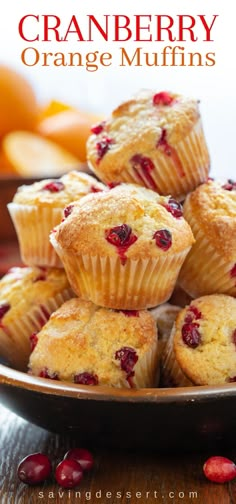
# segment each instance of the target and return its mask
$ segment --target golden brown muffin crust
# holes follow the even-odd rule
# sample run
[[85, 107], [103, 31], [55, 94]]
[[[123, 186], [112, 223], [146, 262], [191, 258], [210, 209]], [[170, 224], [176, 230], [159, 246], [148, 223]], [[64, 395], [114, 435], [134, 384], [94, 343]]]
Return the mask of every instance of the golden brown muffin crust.
[[[57, 227], [53, 237], [63, 249], [68, 249], [72, 252], [82, 254], [88, 253], [93, 255], [110, 256], [116, 257], [117, 253], [116, 247], [106, 240], [106, 232], [112, 228], [124, 224], [129, 225], [137, 239], [126, 251], [126, 257], [132, 259], [156, 257], [161, 254], [171, 255], [180, 253], [193, 244], [194, 240], [190, 227], [182, 217], [176, 219], [165, 207], [169, 202], [169, 197], [165, 197], [145, 188], [130, 184], [123, 184], [107, 192], [92, 194], [75, 204], [71, 215]], [[172, 245], [166, 252], [157, 246], [153, 237], [155, 232], [164, 229], [168, 230], [172, 236]]]
[[187, 212], [191, 213], [193, 217], [200, 224], [203, 231], [210, 243], [218, 252], [221, 256], [230, 261], [236, 261], [236, 190], [229, 191], [223, 188], [221, 183], [216, 181], [210, 181], [198, 187], [195, 191], [188, 195], [184, 204], [184, 215], [187, 219]]
[[[181, 311], [177, 317], [175, 325], [174, 344], [174, 350], [177, 361], [181, 369], [190, 380], [196, 385], [208, 385], [221, 384], [232, 381], [236, 376], [236, 299], [225, 295], [215, 294], [217, 295], [204, 296], [191, 302], [190, 307], [195, 307], [200, 315], [195, 317], [188, 307]], [[197, 329], [200, 335], [200, 343], [193, 349], [183, 341], [182, 332], [183, 325], [187, 323], [185, 318], [190, 316], [194, 319], [188, 324], [197, 324]]]
[[125, 373], [120, 366], [120, 361], [115, 358], [115, 353], [123, 347], [134, 348], [140, 360], [153, 348], [157, 348], [157, 333], [155, 323], [150, 313], [146, 310], [137, 312], [137, 316], [127, 316], [125, 312], [103, 309], [88, 301], [74, 298], [63, 305], [51, 315], [49, 322], [44, 326], [38, 335], [38, 342], [35, 349], [31, 355], [29, 364], [33, 374], [39, 375], [41, 370], [46, 367], [52, 372], [56, 372], [61, 380], [73, 381], [76, 373], [87, 372], [98, 376], [99, 384], [106, 384], [120, 387], [126, 379]]
[[[181, 141], [181, 139], [187, 135], [199, 119], [198, 101], [175, 93], [168, 93], [173, 100], [172, 106], [157, 105], [153, 105], [153, 98], [156, 91], [144, 90], [137, 94], [134, 98], [119, 105], [114, 111], [111, 117], [105, 124], [103, 131], [99, 134], [90, 136], [87, 143], [87, 147], [88, 159], [93, 170], [98, 172], [102, 171], [105, 177], [111, 180], [111, 173], [114, 177], [114, 180], [118, 180], [128, 160], [136, 153], [140, 152], [153, 159], [159, 139], [160, 140], [164, 129], [166, 132], [166, 136], [170, 145], [174, 145]], [[99, 161], [98, 158], [96, 144], [106, 138], [111, 138], [112, 142], [105, 156]]]
[[[30, 185], [24, 185], [19, 187], [13, 199], [14, 203], [29, 205], [48, 206], [63, 208], [75, 200], [79, 199], [93, 191], [93, 187], [96, 190], [104, 190], [107, 188], [100, 182], [99, 182], [93, 177], [82, 172], [76, 171], [72, 171], [58, 179], [49, 179], [40, 181]], [[54, 183], [57, 182], [64, 184], [64, 188], [56, 192], [52, 192], [43, 188], [51, 183]]]

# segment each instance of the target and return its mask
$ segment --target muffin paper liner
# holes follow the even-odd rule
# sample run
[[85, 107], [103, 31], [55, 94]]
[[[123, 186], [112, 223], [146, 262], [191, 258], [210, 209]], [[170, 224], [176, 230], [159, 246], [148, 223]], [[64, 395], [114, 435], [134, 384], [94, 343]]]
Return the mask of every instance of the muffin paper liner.
[[21, 257], [24, 264], [31, 266], [40, 266], [62, 268], [61, 262], [50, 243], [49, 236], [54, 227], [61, 222], [63, 215], [63, 210], [58, 208], [46, 208], [29, 205], [10, 203], [8, 209], [15, 227], [19, 242]]
[[134, 368], [135, 374], [132, 380], [135, 388], [145, 388], [154, 387], [158, 386], [159, 382], [160, 372], [160, 364], [158, 348], [158, 339], [156, 344], [151, 347], [145, 354], [140, 357], [136, 364]]
[[236, 297], [236, 278], [231, 276], [230, 272], [235, 263], [230, 263], [217, 252], [210, 243], [208, 239], [204, 234], [197, 221], [192, 215], [191, 209], [185, 208], [184, 216], [192, 229], [196, 241], [188, 255], [182, 267], [178, 281], [180, 285], [188, 294], [194, 298], [207, 294], [224, 293]]
[[13, 368], [20, 370], [26, 371], [28, 360], [30, 353], [30, 342], [29, 338], [32, 333], [40, 331], [43, 326], [48, 320], [51, 314], [55, 311], [66, 301], [75, 296], [71, 289], [64, 289], [62, 292], [57, 294], [53, 297], [46, 300], [41, 304], [32, 306], [25, 314], [11, 322], [5, 327], [3, 323], [0, 329], [0, 355], [6, 359]]
[[194, 386], [193, 382], [189, 380], [183, 372], [175, 356], [173, 345], [174, 336], [175, 332], [175, 325], [174, 325], [168, 342], [165, 348], [162, 356], [161, 371], [161, 385], [165, 387], [183, 387]]
[[[144, 172], [136, 166], [134, 170], [131, 164], [123, 169], [121, 176], [122, 182], [133, 183], [144, 186], [161, 194], [174, 196], [181, 200], [185, 196], [199, 185], [207, 180], [210, 163], [209, 155], [202, 126], [201, 120], [199, 119], [188, 135], [179, 143], [171, 146], [174, 151], [173, 155], [167, 155], [157, 148], [150, 153], [140, 153], [151, 158], [156, 167], [145, 176]], [[115, 177], [111, 175], [110, 179], [106, 175], [106, 182], [112, 182]]]
[[51, 235], [51, 242], [60, 257], [66, 272], [69, 281], [75, 293], [83, 298], [91, 301], [100, 306], [117, 309], [135, 310], [149, 308], [165, 302], [170, 297], [175, 285], [178, 274], [182, 264], [190, 248], [188, 248], [178, 254], [172, 255], [161, 255], [157, 258], [134, 260], [127, 258], [126, 264], [122, 266], [119, 256], [115, 257], [101, 257], [97, 255], [79, 255], [62, 249], [53, 235]]

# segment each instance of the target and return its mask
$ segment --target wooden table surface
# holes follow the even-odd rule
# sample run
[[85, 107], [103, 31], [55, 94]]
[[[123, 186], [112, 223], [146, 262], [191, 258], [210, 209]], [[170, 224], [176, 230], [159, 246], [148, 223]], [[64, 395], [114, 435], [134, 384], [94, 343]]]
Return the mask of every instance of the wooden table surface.
[[[95, 468], [86, 475], [80, 485], [74, 490], [65, 490], [61, 488], [52, 480], [46, 484], [33, 487], [27, 486], [17, 480], [17, 466], [21, 459], [31, 453], [40, 451], [49, 455], [54, 465], [62, 459], [66, 451], [76, 444], [65, 435], [61, 436], [50, 433], [26, 422], [0, 405], [0, 466], [0, 504], [31, 504], [48, 503], [73, 504], [77, 503], [84, 504], [88, 502], [95, 504], [153, 503], [157, 504], [164, 503], [231, 504], [236, 503], [236, 481], [229, 484], [219, 485], [208, 482], [202, 474], [202, 466], [205, 459], [213, 453], [196, 453], [189, 455], [161, 455], [157, 453], [128, 453], [125, 449], [125, 440], [120, 452], [110, 451], [94, 451], [95, 461]], [[236, 458], [236, 450], [224, 455]]]

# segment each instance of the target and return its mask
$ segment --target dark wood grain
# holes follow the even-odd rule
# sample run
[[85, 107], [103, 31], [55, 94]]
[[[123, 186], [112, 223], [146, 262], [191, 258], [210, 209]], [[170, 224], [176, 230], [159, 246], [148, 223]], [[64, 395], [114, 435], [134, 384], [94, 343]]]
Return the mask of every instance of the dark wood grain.
[[[75, 490], [68, 491], [60, 489], [52, 479], [47, 484], [30, 488], [17, 480], [17, 465], [22, 458], [32, 452], [41, 451], [49, 455], [54, 465], [62, 459], [65, 452], [71, 447], [76, 445], [76, 441], [70, 439], [67, 435], [61, 436], [49, 433], [24, 421], [4, 408], [0, 406], [0, 504], [37, 504], [42, 503], [71, 504], [91, 502], [93, 504], [155, 503], [179, 503], [216, 504], [236, 504], [236, 483], [218, 485], [207, 482], [202, 474], [202, 465], [210, 453], [173, 456], [164, 456], [157, 453], [127, 453], [125, 449], [125, 441], [119, 452], [111, 451], [101, 451], [94, 453], [96, 462], [94, 470], [87, 474], [79, 487]], [[236, 457], [236, 452], [228, 453], [221, 453], [227, 456]], [[191, 496], [191, 492], [197, 492], [197, 496]]]

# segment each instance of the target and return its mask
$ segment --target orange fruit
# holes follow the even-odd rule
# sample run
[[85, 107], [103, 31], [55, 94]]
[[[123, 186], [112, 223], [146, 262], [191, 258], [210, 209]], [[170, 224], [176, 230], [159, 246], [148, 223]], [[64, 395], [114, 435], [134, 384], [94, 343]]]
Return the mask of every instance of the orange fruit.
[[45, 106], [41, 109], [39, 116], [39, 122], [51, 116], [59, 113], [66, 110], [70, 110], [74, 108], [62, 102], [56, 100], [52, 100]]
[[35, 94], [31, 86], [28, 82], [22, 75], [6, 66], [0, 65], [0, 139], [6, 134], [16, 129], [33, 130], [36, 125], [38, 110]]
[[58, 145], [51, 141], [43, 138], [36, 134], [24, 131], [16, 131], [10, 133], [4, 137], [2, 144], [3, 153], [7, 161], [16, 173], [22, 176], [29, 177], [51, 177], [60, 175], [72, 169], [81, 169], [81, 163], [77, 158]]
[[91, 126], [96, 123], [102, 121], [101, 117], [96, 116], [77, 110], [66, 110], [46, 118], [40, 122], [37, 129], [40, 134], [45, 137], [52, 140], [57, 143], [77, 157], [82, 161], [86, 161], [86, 143], [88, 138], [91, 133]]

